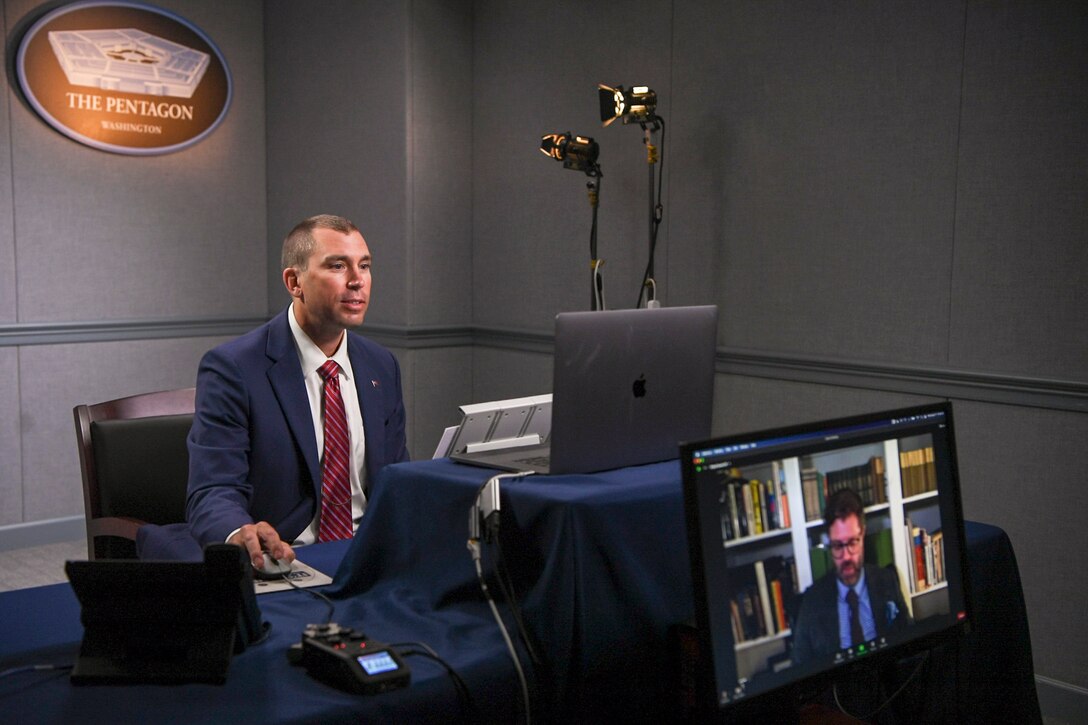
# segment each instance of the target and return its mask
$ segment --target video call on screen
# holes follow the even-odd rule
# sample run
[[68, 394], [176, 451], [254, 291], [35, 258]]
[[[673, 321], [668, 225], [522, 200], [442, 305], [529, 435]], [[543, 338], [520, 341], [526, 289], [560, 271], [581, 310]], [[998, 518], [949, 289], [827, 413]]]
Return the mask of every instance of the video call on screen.
[[[791, 431], [779, 437], [710, 441], [692, 453], [685, 472], [696, 485], [705, 598], [720, 704], [749, 697], [803, 676], [888, 650], [911, 640], [948, 627], [966, 616], [960, 564], [962, 522], [954, 469], [952, 435], [940, 411], [917, 416], [869, 421], [847, 427]], [[879, 631], [858, 644], [810, 635], [802, 648], [797, 616], [807, 592], [818, 582], [836, 577], [836, 561], [860, 560], [869, 588], [870, 630], [879, 623]], [[823, 515], [827, 499], [845, 487], [856, 492], [864, 509], [863, 533], [844, 543], [830, 542]], [[838, 635], [838, 611], [829, 608], [820, 625]], [[804, 622], [814, 628], [811, 602]]]

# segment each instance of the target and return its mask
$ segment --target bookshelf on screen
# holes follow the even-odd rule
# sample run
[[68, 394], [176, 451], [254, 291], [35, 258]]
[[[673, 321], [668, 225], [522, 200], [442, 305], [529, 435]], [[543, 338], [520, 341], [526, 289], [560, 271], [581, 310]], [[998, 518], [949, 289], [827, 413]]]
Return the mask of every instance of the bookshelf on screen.
[[[687, 443], [680, 450], [693, 578], [699, 658], [697, 700], [703, 710], [723, 712], [800, 706], [804, 693], [812, 694], [814, 682], [832, 682], [852, 668], [890, 662], [958, 633], [968, 619], [963, 525], [950, 403], [931, 405]], [[895, 572], [908, 625], [850, 647], [835, 646], [801, 659], [797, 616], [801, 602], [814, 583], [836, 574], [823, 510], [828, 497], [844, 487], [854, 489], [864, 505], [864, 536], [860, 537], [865, 565]], [[880, 610], [873, 617], [892, 616], [890, 611]]]

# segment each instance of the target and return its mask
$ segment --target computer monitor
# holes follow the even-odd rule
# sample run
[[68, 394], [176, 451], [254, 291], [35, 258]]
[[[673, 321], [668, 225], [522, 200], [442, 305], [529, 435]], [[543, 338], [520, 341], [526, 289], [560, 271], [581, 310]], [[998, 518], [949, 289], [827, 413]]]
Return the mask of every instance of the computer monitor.
[[232, 655], [264, 639], [269, 626], [262, 622], [255, 595], [250, 564], [243, 548], [223, 543], [206, 546], [203, 562], [126, 560], [67, 561], [65, 568], [73, 590], [80, 603], [84, 633], [79, 656], [70, 676], [73, 684], [203, 682], [217, 684], [225, 682]]
[[[819, 685], [860, 672], [852, 667], [894, 661], [958, 632], [969, 619], [963, 523], [950, 403], [943, 403], [682, 444], [680, 451], [698, 640], [697, 702], [703, 714], [742, 715], [746, 711], [798, 709]], [[838, 508], [825, 523], [825, 510], [830, 502]], [[861, 594], [858, 604], [850, 603], [849, 588]]]

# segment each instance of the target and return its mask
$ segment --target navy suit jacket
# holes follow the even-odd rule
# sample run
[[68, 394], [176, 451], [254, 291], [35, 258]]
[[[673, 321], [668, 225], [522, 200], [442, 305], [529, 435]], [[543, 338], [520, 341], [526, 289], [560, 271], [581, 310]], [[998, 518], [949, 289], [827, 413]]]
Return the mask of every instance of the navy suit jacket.
[[[837, 601], [838, 595], [835, 571], [830, 571], [803, 593], [797, 616], [792, 628], [793, 642], [792, 657], [795, 663], [803, 662], [833, 654], [841, 650]], [[868, 565], [864, 567], [867, 588], [878, 637], [889, 636], [909, 624], [910, 620], [904, 601], [897, 572], [894, 566], [883, 568]]]
[[[199, 367], [196, 390], [196, 410], [188, 441], [190, 463], [186, 516], [193, 536], [200, 545], [223, 541], [231, 532], [246, 524], [264, 520], [272, 524], [288, 543], [304, 531], [316, 514], [321, 489], [320, 458], [300, 362], [287, 319], [289, 309], [266, 324], [205, 354]], [[387, 464], [408, 460], [399, 364], [389, 350], [352, 332], [345, 333], [363, 420], [367, 481], [373, 481], [378, 471]]]

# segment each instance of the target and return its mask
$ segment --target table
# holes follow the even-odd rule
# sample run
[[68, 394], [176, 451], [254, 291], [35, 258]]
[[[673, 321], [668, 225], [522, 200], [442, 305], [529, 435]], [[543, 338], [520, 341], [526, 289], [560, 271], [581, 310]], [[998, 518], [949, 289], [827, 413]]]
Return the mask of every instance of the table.
[[[694, 616], [679, 464], [676, 460], [596, 474], [522, 478], [502, 483], [501, 549], [513, 573], [527, 627], [546, 655], [533, 709], [557, 720], [649, 722], [673, 719], [676, 713], [675, 681], [661, 674], [675, 668], [662, 660], [669, 653], [668, 628]], [[1006, 532], [994, 526], [967, 521], [968, 575], [974, 594], [974, 622], [971, 632], [954, 645], [935, 649], [922, 673], [922, 685], [900, 703], [900, 710], [934, 722], [950, 711], [962, 722], [1040, 722], [1026, 614], [1015, 556]], [[337, 577], [341, 597], [373, 594], [389, 587], [413, 588], [432, 609], [479, 596], [474, 570], [462, 547], [467, 534], [467, 512], [481, 484], [494, 472], [440, 460], [389, 467], [382, 477], [384, 489], [367, 516], [377, 515], [341, 564]], [[394, 540], [398, 543], [379, 557], [372, 554]]]
[[[0, 680], [0, 708], [7, 722], [46, 723], [191, 722], [296, 722], [315, 719], [324, 722], [394, 721], [420, 718], [444, 722], [511, 722], [515, 717], [517, 687], [508, 658], [495, 655], [505, 651], [489, 614], [481, 605], [459, 607], [443, 613], [414, 612], [408, 604], [395, 611], [386, 611], [376, 602], [350, 608], [369, 615], [361, 620], [345, 611], [346, 602], [337, 601], [334, 621], [358, 627], [389, 643], [422, 639], [451, 661], [471, 688], [477, 704], [488, 706], [479, 712], [463, 711], [452, 682], [440, 664], [411, 656], [412, 687], [371, 697], [347, 694], [310, 678], [304, 669], [287, 664], [286, 649], [299, 639], [305, 623], [325, 621], [327, 605], [304, 592], [290, 591], [262, 595], [257, 599], [264, 619], [272, 625], [267, 639], [233, 658], [225, 685], [71, 686], [66, 672], [24, 672]], [[82, 637], [78, 603], [67, 583], [4, 593], [0, 598], [3, 616], [0, 620], [0, 670], [28, 664], [73, 663]], [[299, 549], [300, 559], [320, 570], [333, 572], [349, 543], [338, 542]]]
[[[665, 651], [668, 625], [692, 617], [692, 595], [678, 460], [594, 474], [522, 478], [502, 483], [501, 548], [522, 600], [525, 622], [544, 652], [546, 668], [537, 674], [538, 696], [533, 709], [559, 719], [579, 717], [640, 721], [666, 715], [673, 710], [672, 682], [661, 676], [658, 664]], [[345, 559], [337, 575], [341, 597], [413, 588], [432, 609], [480, 596], [475, 572], [465, 547], [468, 534], [468, 513], [479, 487], [495, 472], [442, 460], [390, 467], [382, 474], [382, 487], [366, 517], [374, 518]], [[492, 545], [484, 557], [492, 566], [498, 549]], [[375, 550], [388, 549], [376, 558]]]
[[[412, 685], [406, 689], [369, 697], [341, 693], [287, 664], [284, 654], [307, 622], [324, 620], [325, 604], [301, 592], [261, 595], [259, 605], [272, 627], [270, 639], [235, 657], [225, 685], [72, 687], [62, 673], [24, 673], [0, 680], [0, 709], [11, 722], [107, 721], [152, 720], [157, 722], [230, 721], [415, 721], [516, 722], [520, 711], [518, 681], [501, 635], [482, 596], [467, 545], [470, 508], [480, 487], [495, 472], [441, 460], [389, 465], [374, 482], [367, 514], [353, 541], [299, 548], [300, 559], [334, 576], [335, 620], [389, 643], [424, 640], [457, 669], [472, 693], [475, 710], [462, 705], [451, 680], [439, 664], [411, 657]], [[519, 644], [532, 684], [533, 722], [656, 721], [676, 716], [673, 683], [662, 675], [669, 625], [691, 618], [693, 609], [678, 461], [583, 476], [530, 477], [502, 483], [499, 542], [484, 546], [484, 573], [493, 574], [500, 552], [511, 574], [527, 627], [543, 658], [542, 666], [534, 669]], [[924, 679], [926, 691], [969, 703], [979, 722], [1007, 717], [1011, 707], [1022, 707], [1020, 722], [1038, 721], [1025, 612], [1011, 543], [999, 528], [968, 523], [969, 572], [977, 600], [974, 632], [952, 648], [936, 653]], [[81, 636], [78, 605], [66, 584], [0, 594], [0, 670], [27, 663], [73, 661]], [[958, 691], [942, 662], [961, 666]]]

